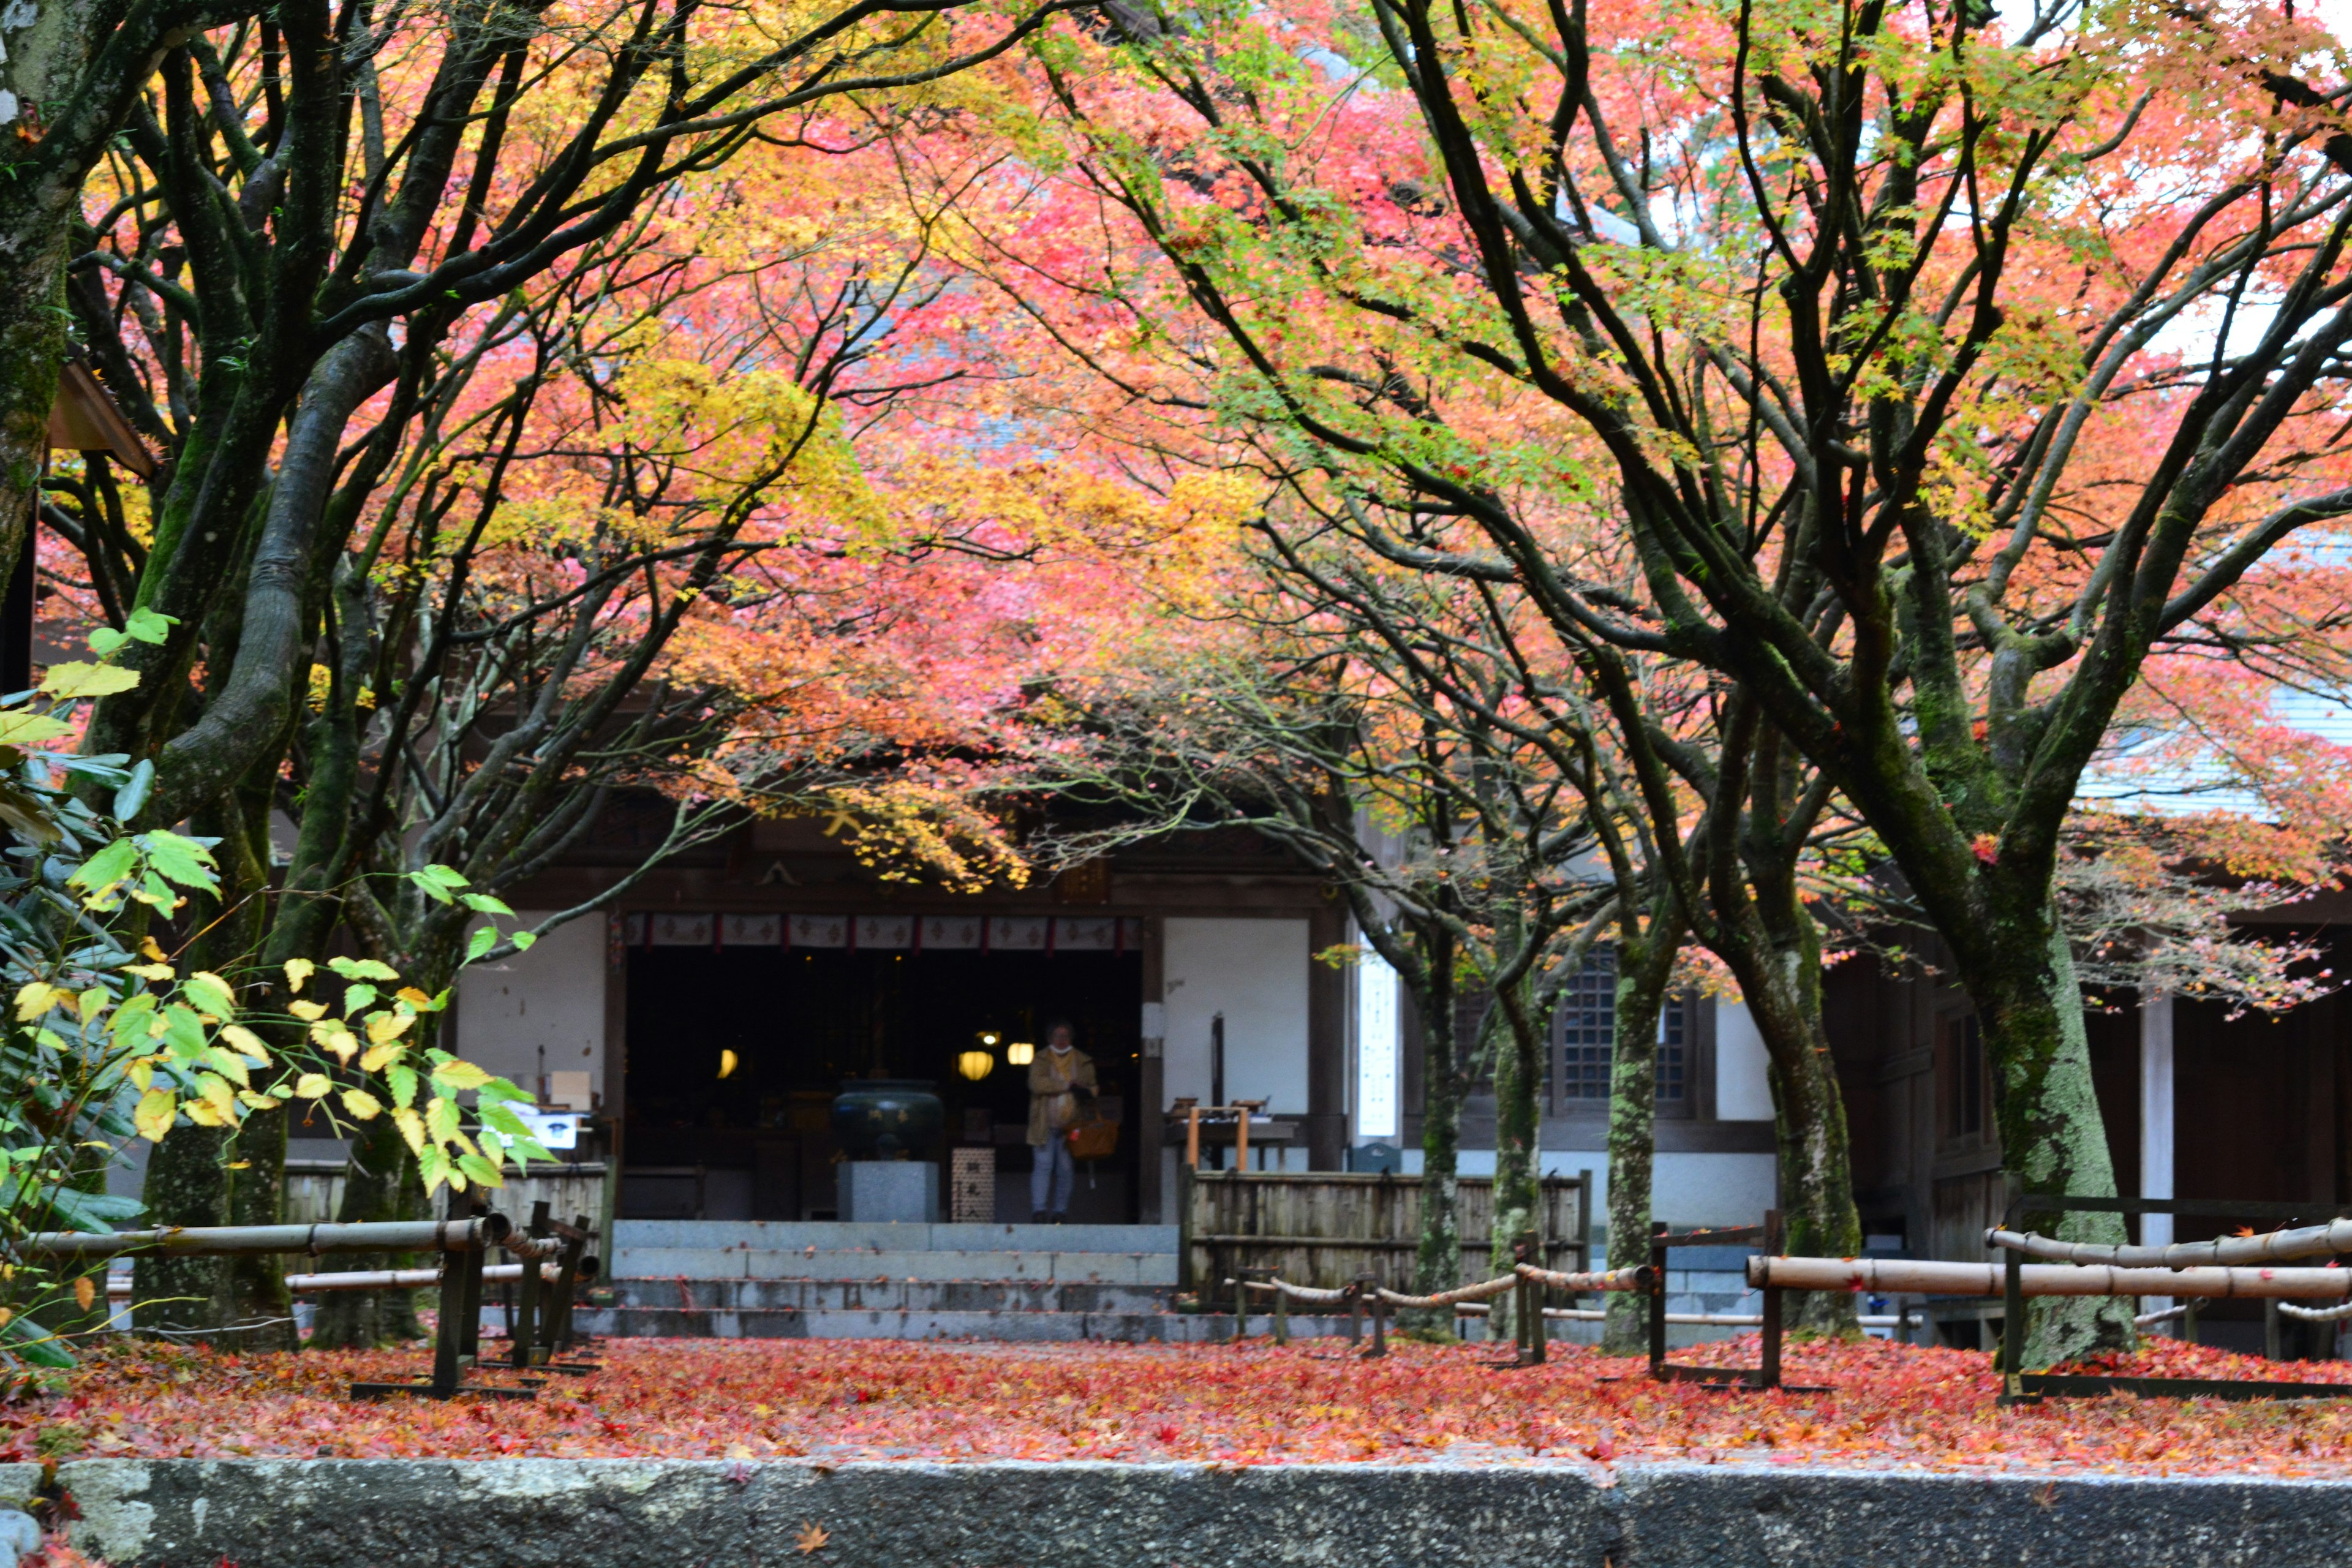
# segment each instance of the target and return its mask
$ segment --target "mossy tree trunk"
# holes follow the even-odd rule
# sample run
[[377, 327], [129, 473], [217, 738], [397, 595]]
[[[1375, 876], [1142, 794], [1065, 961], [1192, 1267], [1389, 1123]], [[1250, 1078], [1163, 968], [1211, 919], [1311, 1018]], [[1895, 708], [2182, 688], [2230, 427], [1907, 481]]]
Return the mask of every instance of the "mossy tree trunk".
[[[1683, 931], [1669, 897], [1656, 897], [1645, 919], [1630, 912], [1620, 922], [1608, 1126], [1608, 1261], [1612, 1268], [1636, 1265], [1647, 1260], [1653, 1215], [1657, 1047], [1660, 1022]], [[1612, 1354], [1638, 1354], [1647, 1344], [1647, 1302], [1632, 1292], [1612, 1292], [1607, 1296], [1601, 1348]]]

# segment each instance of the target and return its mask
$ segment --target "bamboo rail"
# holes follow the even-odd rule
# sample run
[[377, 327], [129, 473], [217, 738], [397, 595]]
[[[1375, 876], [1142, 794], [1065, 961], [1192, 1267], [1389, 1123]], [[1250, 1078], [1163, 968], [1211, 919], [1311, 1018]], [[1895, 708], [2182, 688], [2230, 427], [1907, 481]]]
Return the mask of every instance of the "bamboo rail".
[[2352, 1253], [2352, 1219], [2338, 1219], [2327, 1224], [2247, 1236], [2218, 1237], [2205, 1241], [2174, 1244], [2160, 1247], [2073, 1243], [1996, 1226], [1985, 1232], [1986, 1246], [2019, 1251], [2030, 1257], [2080, 1265], [2109, 1265], [2126, 1268], [2176, 1269], [2201, 1266], [2241, 1266]]
[[[2329, 1268], [2193, 1268], [2178, 1270], [2061, 1264], [2022, 1266], [2019, 1270], [2024, 1296], [2157, 1296], [2221, 1298], [2352, 1299], [2352, 1270]], [[2003, 1295], [2006, 1278], [2003, 1265], [1921, 1260], [1750, 1256], [1746, 1271], [1750, 1287], [1803, 1289], [1858, 1290], [1985, 1297]]]
[[[289, 1293], [301, 1294], [348, 1289], [430, 1288], [442, 1282], [443, 1275], [438, 1268], [398, 1270], [373, 1270], [287, 1275], [284, 1279]], [[522, 1279], [525, 1264], [486, 1265], [481, 1273], [485, 1283], [514, 1282]], [[545, 1260], [540, 1264], [541, 1280], [551, 1285], [560, 1282], [561, 1266]], [[593, 1279], [598, 1261], [593, 1257], [581, 1259], [580, 1278]]]
[[420, 1251], [478, 1253], [504, 1241], [511, 1226], [503, 1215], [488, 1215], [464, 1219], [253, 1226], [174, 1227], [121, 1233], [43, 1232], [26, 1237], [16, 1250], [26, 1258], [95, 1258], [142, 1253], [170, 1256], [236, 1256]]

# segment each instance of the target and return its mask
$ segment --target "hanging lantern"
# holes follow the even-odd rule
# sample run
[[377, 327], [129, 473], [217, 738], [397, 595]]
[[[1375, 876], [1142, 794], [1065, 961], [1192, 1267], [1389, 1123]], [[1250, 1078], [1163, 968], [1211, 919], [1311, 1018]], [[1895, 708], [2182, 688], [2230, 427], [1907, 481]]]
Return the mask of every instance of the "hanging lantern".
[[993, 1069], [994, 1058], [989, 1051], [974, 1049], [961, 1053], [957, 1058], [957, 1069], [963, 1079], [975, 1082], [985, 1078]]
[[732, 1049], [721, 1049], [717, 1077], [721, 1079], [728, 1079], [735, 1072], [739, 1064], [739, 1055]]
[[1006, 1059], [1012, 1066], [1024, 1067], [1030, 1065], [1034, 1060], [1034, 1047], [1033, 1043], [1015, 1042], [1009, 1045], [1006, 1049]]

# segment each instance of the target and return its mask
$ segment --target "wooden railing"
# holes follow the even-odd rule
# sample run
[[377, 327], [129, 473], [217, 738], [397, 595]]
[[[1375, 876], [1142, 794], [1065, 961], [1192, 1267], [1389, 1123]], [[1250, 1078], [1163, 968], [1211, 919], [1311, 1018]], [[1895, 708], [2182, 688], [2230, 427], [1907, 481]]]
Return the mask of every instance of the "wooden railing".
[[[1422, 1219], [1423, 1179], [1402, 1174], [1193, 1171], [1179, 1164], [1180, 1248], [1186, 1285], [1240, 1277], [1243, 1270], [1266, 1268], [1300, 1286], [1339, 1289], [1368, 1274], [1388, 1289], [1413, 1289]], [[1542, 1264], [1583, 1271], [1591, 1266], [1591, 1173], [1547, 1178], [1541, 1184]], [[1484, 1279], [1489, 1275], [1494, 1201], [1491, 1177], [1462, 1177], [1456, 1185], [1463, 1279]]]

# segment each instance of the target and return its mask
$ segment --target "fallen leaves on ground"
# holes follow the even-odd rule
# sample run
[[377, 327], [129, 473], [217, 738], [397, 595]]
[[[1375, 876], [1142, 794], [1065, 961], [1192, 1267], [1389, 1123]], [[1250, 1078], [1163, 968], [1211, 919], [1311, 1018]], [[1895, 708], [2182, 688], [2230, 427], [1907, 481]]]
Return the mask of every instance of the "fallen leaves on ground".
[[[1990, 1358], [1980, 1352], [1887, 1344], [1791, 1344], [1784, 1363], [1790, 1382], [1829, 1385], [1826, 1393], [1728, 1394], [1648, 1381], [1642, 1363], [1559, 1344], [1544, 1368], [1500, 1371], [1492, 1347], [1396, 1344], [1385, 1361], [1360, 1362], [1335, 1339], [1291, 1345], [1122, 1346], [828, 1341], [615, 1341], [604, 1348], [604, 1370], [585, 1378], [551, 1377], [535, 1401], [349, 1401], [348, 1382], [420, 1377], [425, 1350], [245, 1355], [127, 1342], [98, 1350], [61, 1396], [0, 1409], [0, 1458], [57, 1457], [666, 1457], [730, 1460], [1193, 1460], [1241, 1466], [1303, 1461], [1553, 1463], [1581, 1467], [1606, 1479], [1619, 1465], [1657, 1460], [1773, 1462], [1943, 1470], [2352, 1475], [2352, 1400], [2254, 1403], [2107, 1397], [2002, 1410]], [[2272, 1363], [2212, 1349], [2154, 1340], [2144, 1352], [2104, 1369], [2148, 1375], [2352, 1381], [2347, 1363]], [[1714, 1364], [1754, 1364], [1754, 1336], [1703, 1352]]]

